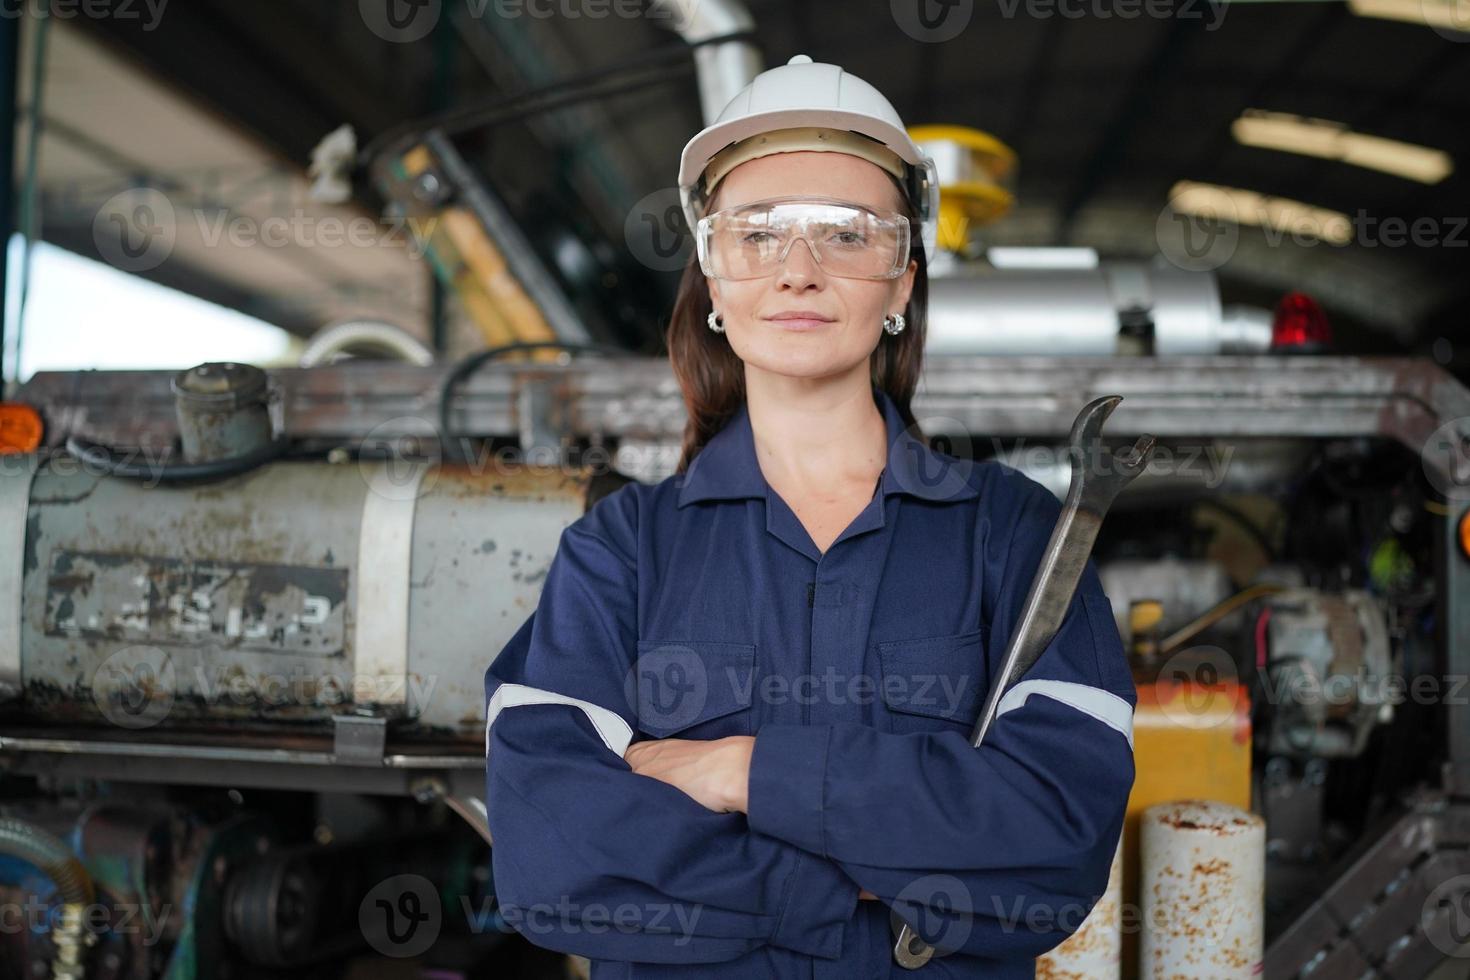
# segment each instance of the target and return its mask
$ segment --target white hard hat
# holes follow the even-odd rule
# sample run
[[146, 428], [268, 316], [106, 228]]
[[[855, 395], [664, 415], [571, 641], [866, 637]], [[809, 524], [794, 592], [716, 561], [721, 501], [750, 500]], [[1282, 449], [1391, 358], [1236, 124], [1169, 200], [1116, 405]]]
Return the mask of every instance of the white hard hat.
[[690, 229], [694, 229], [717, 182], [738, 163], [771, 153], [804, 150], [845, 152], [865, 158], [898, 177], [919, 215], [926, 261], [933, 262], [939, 205], [939, 188], [934, 162], [909, 136], [893, 105], [873, 86], [835, 65], [815, 62], [807, 55], [797, 55], [785, 65], [762, 72], [727, 104], [715, 122], [694, 136], [682, 151], [678, 180], [682, 208]]

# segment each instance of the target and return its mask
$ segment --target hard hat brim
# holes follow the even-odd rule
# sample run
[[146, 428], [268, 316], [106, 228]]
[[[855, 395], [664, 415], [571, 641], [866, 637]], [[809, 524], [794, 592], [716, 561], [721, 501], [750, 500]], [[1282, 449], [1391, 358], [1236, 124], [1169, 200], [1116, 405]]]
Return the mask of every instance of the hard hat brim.
[[749, 115], [738, 119], [713, 124], [694, 136], [686, 145], [681, 156], [678, 181], [681, 188], [691, 188], [700, 178], [711, 159], [728, 145], [758, 134], [780, 129], [803, 127], [818, 127], [851, 131], [875, 140], [887, 147], [909, 165], [919, 166], [923, 161], [918, 148], [905, 131], [864, 113], [827, 109], [782, 109]]

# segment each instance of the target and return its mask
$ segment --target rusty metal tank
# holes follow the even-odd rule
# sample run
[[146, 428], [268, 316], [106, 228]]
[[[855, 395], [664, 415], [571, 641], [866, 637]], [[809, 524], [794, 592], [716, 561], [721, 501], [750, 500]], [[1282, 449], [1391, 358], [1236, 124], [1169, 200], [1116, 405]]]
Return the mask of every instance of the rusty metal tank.
[[157, 484], [100, 473], [68, 454], [38, 453], [0, 457], [0, 711], [44, 723], [109, 724], [114, 730], [170, 726], [224, 731], [324, 725], [342, 714], [388, 718], [398, 733], [470, 741], [483, 738], [483, 673], [492, 658], [533, 610], [562, 529], [582, 514], [604, 478], [561, 466], [529, 467], [488, 459], [466, 465], [398, 460], [278, 461], [207, 483]]

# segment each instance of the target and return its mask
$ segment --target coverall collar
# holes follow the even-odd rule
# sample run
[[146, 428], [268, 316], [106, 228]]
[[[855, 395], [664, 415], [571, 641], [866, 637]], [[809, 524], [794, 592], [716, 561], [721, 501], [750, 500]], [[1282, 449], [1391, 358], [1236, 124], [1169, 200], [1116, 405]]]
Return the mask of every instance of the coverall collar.
[[[891, 396], [875, 386], [872, 392], [885, 420], [889, 445], [888, 459], [881, 478], [881, 494], [906, 493], [929, 501], [956, 502], [978, 497], [978, 491], [967, 478], [973, 464], [936, 452], [907, 429]], [[767, 497], [768, 485], [758, 465], [748, 408], [744, 400], [729, 421], [701, 450], [679, 482], [678, 507], [705, 500]]]

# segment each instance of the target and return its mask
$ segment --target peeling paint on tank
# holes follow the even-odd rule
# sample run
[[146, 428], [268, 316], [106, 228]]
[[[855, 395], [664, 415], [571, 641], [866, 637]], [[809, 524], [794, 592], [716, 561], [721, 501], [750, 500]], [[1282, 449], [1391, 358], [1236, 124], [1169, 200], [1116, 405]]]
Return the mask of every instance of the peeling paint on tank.
[[[31, 687], [22, 706], [28, 717], [58, 702], [72, 702], [42, 718], [99, 721], [89, 690], [101, 665], [126, 645], [165, 648], [179, 671], [175, 707], [164, 724], [183, 721], [202, 738], [304, 723], [320, 732], [340, 708], [220, 700], [217, 677], [232, 664], [244, 671], [228, 675], [246, 691], [273, 673], [290, 678], [298, 670], [350, 679], [357, 619], [353, 607], [366, 486], [358, 467], [291, 461], [260, 468], [249, 481], [142, 489], [131, 481], [43, 475], [29, 521], [23, 676]], [[407, 577], [412, 671], [441, 681], [437, 688], [415, 694], [426, 702], [418, 716], [394, 730], [402, 739], [451, 738], [471, 752], [483, 736], [483, 672], [516, 627], [536, 605], [557, 534], [585, 511], [586, 480], [571, 471], [501, 467], [487, 457], [478, 472], [446, 465], [414, 505], [413, 553]], [[309, 576], [342, 575], [324, 585]], [[59, 610], [68, 629], [56, 631]], [[337, 684], [350, 697], [351, 683]]]
[[39, 569], [38, 544], [42, 536], [40, 517], [39, 513], [33, 513], [27, 516], [24, 555], [22, 565], [24, 575]]
[[45, 634], [134, 642], [197, 643], [204, 639], [223, 648], [326, 654], [342, 649], [344, 612], [348, 590], [347, 570], [284, 565], [210, 561], [60, 550], [53, 557], [53, 573], [46, 582]]
[[434, 481], [432, 493], [480, 501], [487, 496], [492, 496], [542, 502], [556, 498], [579, 499], [585, 495], [590, 473], [509, 465], [490, 459], [470, 463], [444, 463], [426, 478]]

